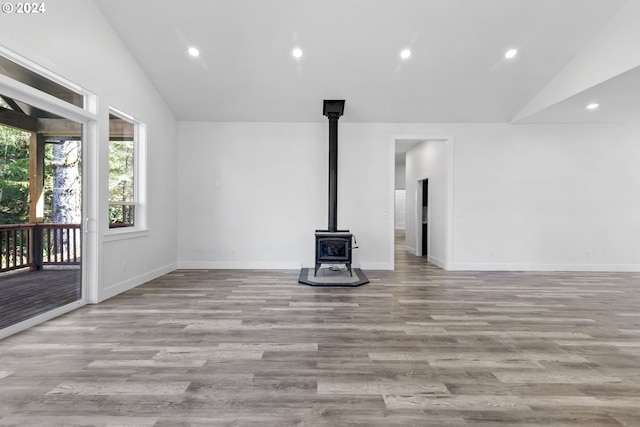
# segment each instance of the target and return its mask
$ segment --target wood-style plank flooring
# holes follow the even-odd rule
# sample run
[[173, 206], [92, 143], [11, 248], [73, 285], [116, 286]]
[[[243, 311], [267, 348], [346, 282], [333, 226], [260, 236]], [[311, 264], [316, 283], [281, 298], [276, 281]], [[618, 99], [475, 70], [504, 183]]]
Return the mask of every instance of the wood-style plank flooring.
[[396, 272], [365, 271], [371, 283], [357, 288], [315, 288], [296, 283], [299, 271], [217, 270], [179, 270], [98, 305], [84, 307], [0, 342], [0, 425], [88, 426], [546, 426], [640, 426], [640, 273], [551, 273], [445, 272], [399, 249]]

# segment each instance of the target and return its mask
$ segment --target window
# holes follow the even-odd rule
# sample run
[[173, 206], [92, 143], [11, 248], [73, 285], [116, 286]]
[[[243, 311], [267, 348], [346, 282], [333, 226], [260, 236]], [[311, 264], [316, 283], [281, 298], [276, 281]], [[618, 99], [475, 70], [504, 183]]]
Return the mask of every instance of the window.
[[124, 114], [111, 109], [109, 119], [109, 228], [118, 228], [131, 227], [140, 228], [142, 222], [141, 207], [140, 175], [141, 130], [142, 124]]
[[[0, 73], [17, 81], [23, 83], [77, 107], [85, 108], [85, 97], [81, 89], [70, 83], [58, 78], [56, 82], [52, 77], [46, 76], [50, 73], [43, 73], [44, 70], [34, 71], [2, 55], [4, 49], [0, 49]], [[16, 100], [18, 106], [22, 107], [25, 105]], [[30, 66], [36, 68], [34, 63]]]

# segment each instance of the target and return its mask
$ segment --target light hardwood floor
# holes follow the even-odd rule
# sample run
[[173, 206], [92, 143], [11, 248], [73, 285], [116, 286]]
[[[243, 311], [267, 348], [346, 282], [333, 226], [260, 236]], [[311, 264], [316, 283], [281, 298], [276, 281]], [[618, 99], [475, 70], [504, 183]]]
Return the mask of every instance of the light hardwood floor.
[[399, 249], [396, 272], [365, 271], [371, 283], [357, 288], [315, 288], [296, 283], [299, 271], [217, 270], [179, 270], [98, 305], [87, 306], [0, 342], [0, 425], [137, 426], [640, 426], [640, 274], [620, 273], [445, 272]]

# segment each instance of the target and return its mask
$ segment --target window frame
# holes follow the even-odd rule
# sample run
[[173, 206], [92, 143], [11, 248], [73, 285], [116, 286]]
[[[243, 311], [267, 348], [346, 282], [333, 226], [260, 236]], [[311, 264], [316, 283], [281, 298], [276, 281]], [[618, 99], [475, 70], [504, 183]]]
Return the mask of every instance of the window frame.
[[[146, 208], [146, 190], [147, 186], [146, 173], [146, 124], [130, 115], [116, 108], [109, 106], [109, 116], [115, 116], [133, 125], [133, 202], [113, 201], [109, 199], [109, 190], [107, 189], [107, 201], [106, 206], [107, 216], [105, 238], [106, 241], [143, 236], [148, 234]], [[134, 216], [133, 225], [129, 226], [115, 227], [110, 227], [110, 221], [109, 208], [114, 205], [124, 206], [132, 206], [134, 210]], [[111, 141], [111, 134], [109, 129], [107, 149], [109, 152]], [[109, 185], [111, 172], [107, 166], [108, 173], [107, 186]], [[109, 156], [107, 156], [107, 163], [109, 160]]]

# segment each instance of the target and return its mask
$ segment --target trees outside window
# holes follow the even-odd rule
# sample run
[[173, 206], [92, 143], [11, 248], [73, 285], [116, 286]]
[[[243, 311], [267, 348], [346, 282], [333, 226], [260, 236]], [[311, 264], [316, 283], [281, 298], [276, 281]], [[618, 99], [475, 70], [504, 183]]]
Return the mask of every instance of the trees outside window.
[[6, 126], [0, 125], [0, 224], [23, 224], [29, 222], [29, 148], [30, 133], [25, 131]]
[[[81, 142], [76, 140], [63, 140], [51, 144], [47, 144], [45, 150], [45, 171], [50, 168], [52, 173], [45, 173], [45, 218], [51, 217], [55, 224], [80, 224], [81, 218]], [[47, 194], [51, 194], [52, 200], [49, 204]], [[51, 206], [51, 213], [47, 212], [47, 206]], [[48, 186], [51, 186], [51, 191], [46, 191]]]
[[132, 227], [136, 226], [136, 209], [138, 202], [137, 181], [136, 176], [137, 172], [138, 124], [117, 114], [112, 111], [109, 122], [110, 137], [109, 144], [109, 228]]

